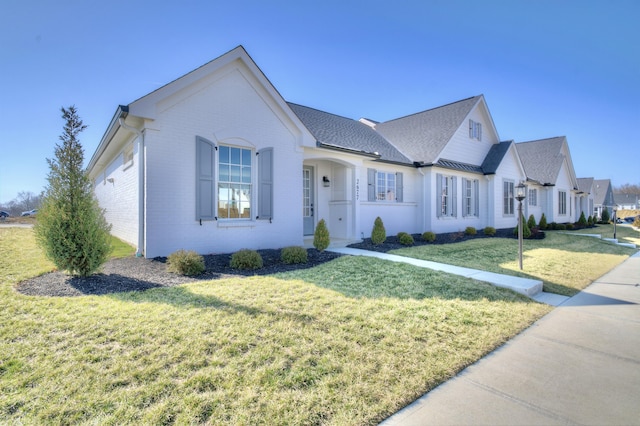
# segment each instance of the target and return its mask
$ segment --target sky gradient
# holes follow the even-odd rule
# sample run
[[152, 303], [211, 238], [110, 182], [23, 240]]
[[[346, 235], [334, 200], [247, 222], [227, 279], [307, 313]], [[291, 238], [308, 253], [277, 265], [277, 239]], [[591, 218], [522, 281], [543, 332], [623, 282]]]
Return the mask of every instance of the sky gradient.
[[85, 165], [91, 157], [119, 104], [125, 105], [242, 44], [285, 100], [352, 118], [366, 117], [378, 121], [394, 119], [483, 93], [501, 139], [519, 142], [566, 135], [577, 177], [611, 178], [613, 185], [640, 184], [640, 142], [636, 133], [640, 120], [640, 2], [635, 0], [589, 1], [474, 0], [370, 1], [190, 1], [171, 2], [119, 0], [92, 2], [80, 0], [3, 0], [0, 18], [0, 204], [14, 199], [19, 191], [41, 192], [47, 183], [48, 164], [63, 128], [60, 108], [75, 105], [88, 129], [79, 136], [85, 151]]

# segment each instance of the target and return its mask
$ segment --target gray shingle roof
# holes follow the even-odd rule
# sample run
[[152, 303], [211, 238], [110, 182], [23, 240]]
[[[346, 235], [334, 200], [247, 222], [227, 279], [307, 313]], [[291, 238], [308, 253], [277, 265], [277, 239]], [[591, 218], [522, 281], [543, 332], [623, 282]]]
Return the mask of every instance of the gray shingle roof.
[[513, 141], [505, 141], [493, 145], [487, 154], [481, 166], [484, 174], [495, 174], [504, 157], [513, 143]]
[[477, 173], [484, 173], [480, 166], [463, 163], [451, 160], [440, 159], [435, 163], [439, 166], [450, 169], [463, 171]]
[[516, 143], [516, 147], [527, 178], [538, 182], [542, 184], [555, 184], [565, 157], [562, 153], [562, 147], [566, 140], [565, 136], [526, 142]]
[[607, 195], [609, 194], [609, 198], [612, 198], [612, 192], [610, 191], [611, 187], [611, 183], [609, 179], [604, 179], [600, 180], [593, 180], [593, 187], [594, 205], [605, 205], [609, 206], [613, 203], [613, 199], [607, 199]]
[[369, 154], [376, 153], [380, 156], [380, 160], [408, 164], [412, 164], [412, 161], [395, 148], [392, 144], [370, 127], [358, 121], [292, 103], [287, 103], [290, 107], [319, 143], [333, 147]]
[[578, 190], [584, 193], [591, 193], [594, 180], [594, 178], [577, 178], [578, 188]]
[[376, 124], [375, 129], [401, 151], [405, 155], [416, 162], [433, 163], [472, 109], [483, 96], [477, 96], [397, 119]]

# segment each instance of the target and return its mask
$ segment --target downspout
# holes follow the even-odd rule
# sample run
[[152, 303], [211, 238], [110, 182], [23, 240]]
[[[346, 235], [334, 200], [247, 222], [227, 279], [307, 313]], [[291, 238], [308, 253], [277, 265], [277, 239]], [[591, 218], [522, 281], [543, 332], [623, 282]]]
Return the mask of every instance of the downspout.
[[144, 182], [145, 172], [144, 167], [145, 163], [144, 148], [144, 133], [137, 128], [127, 125], [122, 117], [118, 119], [121, 127], [136, 134], [137, 135], [139, 160], [138, 175], [138, 245], [136, 253], [136, 257], [140, 257], [144, 256], [145, 227], [145, 207], [144, 203], [145, 193], [145, 186]]

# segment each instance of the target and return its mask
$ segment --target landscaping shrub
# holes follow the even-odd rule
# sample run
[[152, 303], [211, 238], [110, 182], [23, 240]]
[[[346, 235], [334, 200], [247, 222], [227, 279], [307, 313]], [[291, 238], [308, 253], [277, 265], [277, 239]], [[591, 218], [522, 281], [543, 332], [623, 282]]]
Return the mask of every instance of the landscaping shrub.
[[68, 109], [62, 108], [62, 116], [65, 120], [64, 133], [59, 137], [63, 144], [54, 146], [55, 159], [47, 159], [50, 170], [47, 177], [48, 183], [41, 206], [38, 212], [38, 219], [34, 229], [36, 240], [48, 259], [52, 261], [58, 269], [67, 271], [71, 274], [86, 277], [96, 272], [108, 259], [111, 248], [110, 226], [106, 221], [93, 191], [93, 184], [83, 166], [84, 158], [84, 151], [78, 137], [86, 127], [78, 115], [75, 107], [71, 105]]
[[588, 223], [586, 218], [584, 212], [581, 212], [581, 214], [578, 221], [578, 225], [582, 226], [583, 227], [587, 226], [587, 222]]
[[167, 271], [177, 273], [183, 275], [192, 276], [199, 275], [205, 271], [205, 267], [204, 258], [194, 251], [190, 250], [188, 251], [181, 249], [169, 255], [167, 261]]
[[566, 229], [569, 230], [573, 230], [575, 228], [574, 224], [570, 223], [569, 223], [565, 225]]
[[231, 256], [230, 266], [235, 269], [246, 270], [253, 270], [257, 269], [262, 268], [263, 264], [263, 260], [261, 256], [257, 251], [253, 250], [246, 249], [242, 249]]
[[422, 240], [426, 241], [427, 242], [431, 242], [435, 241], [436, 237], [435, 233], [429, 231], [422, 233]]
[[[523, 228], [523, 238], [527, 239], [531, 237], [531, 231], [525, 220], [524, 215], [523, 216], [522, 214], [520, 223]], [[513, 230], [513, 234], [518, 237], [518, 227], [516, 226]]]
[[551, 230], [556, 230], [557, 228], [557, 224], [556, 222], [552, 222], [548, 225], [548, 229]]
[[542, 230], [546, 230], [548, 227], [546, 217], [544, 213], [542, 213], [541, 218], [539, 224], [539, 228]]
[[537, 226], [534, 215], [532, 214], [531, 214], [528, 219], [527, 224], [529, 227], [530, 228], [534, 228]]
[[298, 246], [289, 246], [291, 247], [286, 247], [281, 250], [281, 259], [284, 263], [289, 264], [294, 264], [307, 263], [308, 259], [308, 254], [306, 249], [302, 247]]
[[372, 243], [376, 245], [381, 244], [386, 240], [386, 231], [383, 223], [380, 217], [377, 217], [374, 222], [374, 226], [372, 231], [371, 238]]
[[488, 226], [484, 228], [483, 233], [488, 236], [494, 236], [496, 233], [496, 229], [493, 227]]
[[409, 246], [414, 244], [414, 238], [409, 234], [405, 232], [401, 232], [397, 234], [397, 238], [400, 243], [400, 244]]
[[330, 237], [329, 232], [326, 226], [324, 219], [321, 219], [318, 223], [316, 229], [314, 233], [314, 237], [313, 244], [316, 249], [322, 252], [329, 246], [330, 242]]
[[590, 215], [587, 220], [587, 224], [590, 228], [591, 227], [594, 225], [594, 221], [592, 216]]
[[604, 208], [602, 212], [602, 214], [600, 223], [604, 224], [608, 224], [610, 221], [610, 216], [609, 212], [607, 208]]
[[465, 232], [466, 235], [476, 235], [477, 233], [476, 229], [477, 228], [469, 226], [471, 227], [466, 227]]

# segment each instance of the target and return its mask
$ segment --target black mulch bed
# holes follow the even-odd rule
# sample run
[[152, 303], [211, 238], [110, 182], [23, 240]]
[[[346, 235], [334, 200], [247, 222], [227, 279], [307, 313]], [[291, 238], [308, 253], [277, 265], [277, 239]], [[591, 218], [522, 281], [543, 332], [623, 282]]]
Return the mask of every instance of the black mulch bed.
[[[231, 254], [204, 255], [206, 272], [196, 277], [188, 277], [172, 273], [166, 271], [166, 258], [158, 258], [150, 259], [131, 257], [109, 260], [103, 267], [101, 273], [85, 278], [75, 277], [59, 272], [53, 272], [16, 284], [16, 290], [24, 295], [45, 296], [67, 296], [100, 295], [131, 291], [141, 291], [158, 287], [169, 287], [191, 282], [241, 276], [267, 275], [282, 272], [313, 267], [341, 256], [340, 254], [325, 251], [321, 252], [315, 249], [308, 249], [308, 262], [304, 264], [285, 264], [280, 259], [280, 250], [274, 249], [257, 250], [262, 257], [264, 266], [258, 270], [246, 271], [233, 269], [229, 266]], [[437, 234], [434, 242], [427, 243], [423, 241], [420, 234], [413, 235], [416, 246], [431, 244], [446, 244], [481, 238], [515, 238], [512, 229], [501, 229], [492, 237], [484, 235], [481, 230], [475, 235], [467, 235], [463, 232]], [[407, 247], [399, 243], [395, 236], [389, 236], [383, 244], [377, 245], [372, 244], [370, 238], [349, 247], [381, 252]], [[544, 238], [544, 232], [539, 232], [535, 238]]]
[[141, 291], [158, 287], [169, 287], [191, 282], [241, 276], [266, 275], [282, 272], [313, 267], [341, 256], [340, 254], [325, 251], [321, 252], [315, 249], [308, 249], [308, 262], [304, 264], [285, 264], [280, 259], [280, 250], [272, 249], [258, 250], [263, 259], [263, 267], [257, 270], [249, 271], [236, 270], [229, 267], [231, 254], [204, 255], [206, 272], [196, 277], [188, 277], [166, 271], [166, 258], [158, 258], [150, 259], [131, 257], [109, 260], [103, 267], [101, 273], [85, 278], [75, 277], [59, 272], [53, 272], [16, 284], [16, 290], [24, 295], [47, 296], [67, 296], [100, 295], [131, 291]]
[[[412, 234], [415, 243], [411, 246], [401, 245], [396, 236], [387, 236], [384, 243], [377, 245], [373, 244], [370, 238], [364, 239], [363, 242], [349, 245], [349, 247], [385, 253], [392, 250], [409, 247], [427, 245], [450, 244], [474, 239], [485, 238], [517, 238], [513, 233], [513, 228], [507, 229], [499, 229], [494, 236], [485, 235], [482, 230], [478, 231], [476, 235], [468, 235], [463, 232], [444, 233], [438, 234], [433, 242], [427, 242], [422, 239], [420, 234]], [[534, 238], [544, 238], [544, 232], [539, 231]]]

